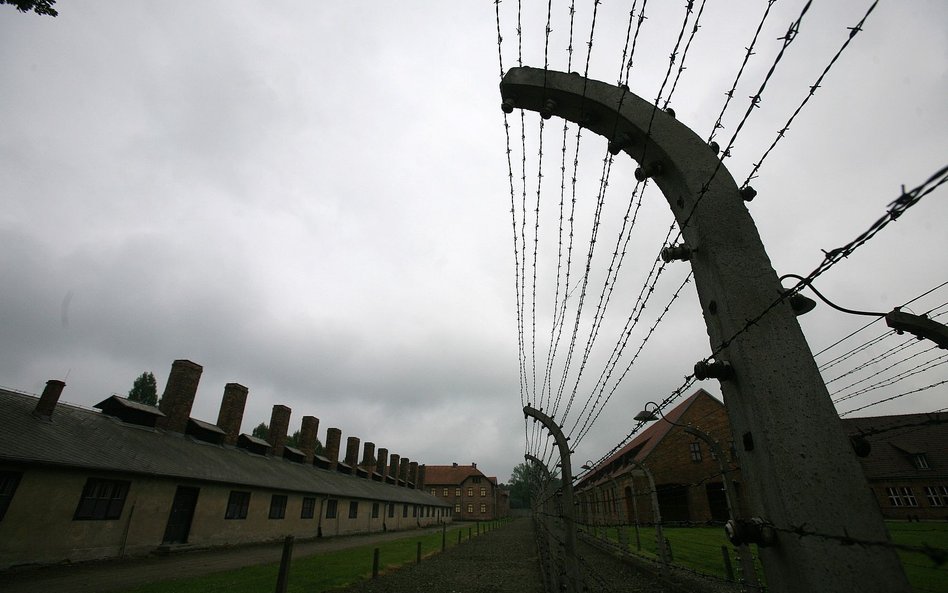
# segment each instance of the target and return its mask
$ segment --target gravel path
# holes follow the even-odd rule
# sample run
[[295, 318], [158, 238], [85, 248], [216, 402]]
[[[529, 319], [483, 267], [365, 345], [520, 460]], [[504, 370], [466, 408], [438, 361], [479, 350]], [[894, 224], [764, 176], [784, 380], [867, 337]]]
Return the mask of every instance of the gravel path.
[[405, 567], [391, 573], [381, 575], [377, 580], [365, 581], [343, 590], [339, 593], [544, 593], [531, 520], [519, 519], [462, 543], [417, 564]]

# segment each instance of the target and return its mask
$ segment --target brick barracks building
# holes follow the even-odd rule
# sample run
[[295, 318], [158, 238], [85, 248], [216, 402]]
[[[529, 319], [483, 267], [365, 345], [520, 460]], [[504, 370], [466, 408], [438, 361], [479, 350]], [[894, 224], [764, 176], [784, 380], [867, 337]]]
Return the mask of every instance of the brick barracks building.
[[506, 490], [499, 487], [496, 477], [488, 477], [478, 469], [476, 463], [464, 467], [454, 463], [450, 465], [426, 465], [425, 487], [430, 493], [449, 505], [454, 511], [454, 519], [471, 521], [492, 520], [509, 515], [509, 496]]
[[41, 397], [0, 388], [0, 571], [14, 566], [148, 555], [157, 551], [242, 544], [279, 540], [290, 534], [301, 539], [380, 531], [413, 529], [452, 520], [453, 507], [424, 489], [424, 466], [366, 442], [359, 461], [360, 439], [347, 438], [344, 458], [339, 458], [343, 435], [337, 427], [327, 429], [325, 456], [314, 454], [319, 420], [311, 415], [301, 418], [299, 449], [286, 445], [291, 411], [284, 405], [273, 406], [268, 442], [240, 432], [248, 388], [235, 383], [226, 384], [216, 425], [189, 417], [203, 367], [185, 359], [174, 362], [159, 408], [112, 396], [97, 404], [98, 411], [58, 402], [65, 383], [50, 380]]
[[722, 522], [728, 519], [726, 499], [718, 462], [706, 442], [684, 431], [683, 425], [691, 424], [705, 432], [718, 442], [730, 469], [729, 474], [740, 495], [740, 473], [734, 451], [725, 405], [702, 389], [698, 390], [664, 416], [668, 421], [659, 418], [633, 440], [609, 458], [591, 469], [576, 485], [581, 521], [590, 524], [612, 524], [651, 523], [653, 515], [650, 484], [640, 467], [646, 467], [653, 476], [662, 522], [702, 523], [710, 521]]

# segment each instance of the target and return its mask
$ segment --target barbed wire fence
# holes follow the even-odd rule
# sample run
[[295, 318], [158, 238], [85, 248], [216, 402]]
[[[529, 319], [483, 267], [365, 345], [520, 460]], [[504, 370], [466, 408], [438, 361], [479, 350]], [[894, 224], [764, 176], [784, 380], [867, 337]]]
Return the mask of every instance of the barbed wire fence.
[[[626, 260], [632, 245], [647, 241], [634, 235], [651, 187], [645, 173], [632, 184], [617, 176], [614, 158], [628, 140], [614, 136], [602, 158], [583, 158], [583, 126], [564, 121], [559, 145], [558, 184], [542, 184], [550, 160], [543, 155], [546, 114], [541, 111], [536, 128], [536, 147], [529, 156], [537, 178], [528, 180], [527, 118], [521, 108], [519, 160], [509, 118], [514, 107], [504, 109], [513, 244], [520, 380], [520, 404], [546, 411], [568, 434], [573, 451], [587, 438], [606, 406], [632, 375], [634, 367], [693, 277], [673, 270], [666, 250], [677, 243], [726, 159], [733, 157], [739, 139], [801, 34], [812, 3], [806, 1], [780, 39], [773, 57], [722, 151], [715, 140], [734, 97], [754, 70], [747, 67], [768, 42], [760, 36], [767, 28], [776, 0], [767, 1], [707, 141], [720, 158], [682, 224], [673, 221], [650, 252], [660, 254], [643, 267]], [[721, 514], [697, 524], [687, 520], [640, 520], [649, 514], [631, 510], [653, 506], [652, 495], [670, 499], [721, 484], [725, 475], [712, 467], [693, 481], [649, 487], [630, 473], [619, 483], [614, 476], [597, 483], [591, 477], [623, 451], [649, 423], [641, 420], [613, 447], [571, 482], [578, 492], [576, 508], [583, 536], [665, 567], [670, 564], [713, 581], [736, 582], [755, 590], [763, 576], [756, 556], [753, 580], [729, 563], [737, 551], [723, 536]], [[932, 377], [932, 370], [943, 369], [948, 357], [912, 338], [899, 338], [890, 330], [819, 364], [837, 405], [914, 378]], [[561, 8], [550, 1], [541, 9], [516, 2], [516, 25], [512, 27], [513, 2], [495, 1], [499, 71], [504, 77], [504, 30], [515, 31], [518, 66], [524, 66], [524, 41], [532, 22], [542, 23], [543, 72], [552, 68], [557, 40], [565, 43], [566, 72], [571, 72], [580, 23], [589, 26], [582, 78], [588, 80], [602, 28], [602, 2], [595, 1], [584, 11], [573, 2]], [[778, 295], [738, 331], [722, 339], [701, 362], [708, 364], [778, 307], [785, 304], [948, 180], [947, 166], [890, 202], [881, 218], [848, 243], [826, 252], [815, 269]], [[550, 481], [536, 486], [534, 504], [538, 546], [549, 591], [562, 587], [563, 508]], [[653, 104], [652, 117], [659, 111], [671, 112], [672, 97], [687, 69], [685, 63], [701, 25], [706, 3], [685, 2], [673, 47]], [[750, 170], [740, 188], [748, 202], [755, 193], [749, 185], [865, 25], [878, 4], [875, 0], [847, 31], [843, 41]], [[875, 541], [822, 532], [817, 525], [770, 525], [772, 530], [788, 536], [834, 541], [846, 546], [889, 547], [941, 569], [947, 553], [936, 547], [908, 543]], [[628, 92], [641, 31], [651, 16], [647, 1], [631, 3], [623, 33], [618, 85]], [[553, 471], [562, 460], [548, 433], [525, 421], [523, 451]], [[557, 254], [548, 269], [555, 270], [545, 349], [537, 329], [543, 315], [538, 309], [543, 246]], [[695, 372], [686, 372], [677, 387], [655, 404], [655, 412], [668, 411], [696, 385]], [[622, 324], [607, 316], [621, 285], [627, 294], [638, 294]], [[947, 384], [941, 379], [844, 411], [841, 416]], [[630, 531], [663, 526], [668, 534], [643, 545], [640, 535], [633, 546]], [[695, 557], [718, 554], [716, 566], [696, 565], [685, 550], [696, 550]], [[869, 323], [816, 354], [818, 358], [858, 335]], [[545, 214], [543, 194], [558, 193], [558, 207]], [[948, 302], [928, 309], [926, 313], [933, 320], [948, 314]], [[624, 193], [613, 220], [605, 213], [616, 198], [616, 186]], [[615, 233], [611, 251], [596, 250], [608, 233]], [[588, 195], [593, 206], [584, 220], [578, 207]], [[678, 560], [658, 554], [666, 539]], [[666, 469], [680, 471], [695, 467], [688, 459]], [[537, 193], [533, 209], [527, 209], [528, 185]], [[653, 297], [662, 298], [663, 307], [648, 309]], [[554, 229], [544, 234], [546, 216], [550, 216]], [[905, 306], [948, 285], [944, 282]], [[556, 37], [559, 22], [569, 35]], [[650, 146], [651, 120], [643, 146]], [[597, 295], [594, 312], [585, 311]], [[576, 257], [585, 242], [585, 258]], [[739, 472], [736, 458], [730, 471]]]

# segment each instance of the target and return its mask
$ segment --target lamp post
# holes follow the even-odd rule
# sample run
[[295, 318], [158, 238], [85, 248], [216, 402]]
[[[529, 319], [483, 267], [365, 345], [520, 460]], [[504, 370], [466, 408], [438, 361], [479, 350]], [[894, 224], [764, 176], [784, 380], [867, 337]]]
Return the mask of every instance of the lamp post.
[[[660, 415], [661, 419], [668, 423], [681, 428], [687, 433], [701, 439], [707, 443], [717, 461], [722, 478], [725, 494], [725, 498], [729, 519], [733, 522], [737, 522], [740, 518], [736, 489], [730, 476], [730, 469], [725, 461], [723, 453], [717, 441], [707, 433], [691, 425], [685, 425], [674, 422], [666, 418], [662, 413], [659, 405], [654, 402], [647, 402], [644, 409], [636, 415], [635, 419], [641, 422], [648, 422], [658, 420]], [[737, 546], [738, 555], [745, 586], [760, 590], [754, 567], [752, 554], [747, 544], [742, 544]], [[647, 410], [650, 404], [656, 407], [654, 411]]]

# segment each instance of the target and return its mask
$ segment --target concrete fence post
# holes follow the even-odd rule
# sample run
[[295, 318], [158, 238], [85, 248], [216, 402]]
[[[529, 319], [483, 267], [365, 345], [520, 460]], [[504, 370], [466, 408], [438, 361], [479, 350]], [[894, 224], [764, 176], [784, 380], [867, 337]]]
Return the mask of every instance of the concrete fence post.
[[[837, 413], [791, 306], [777, 299], [784, 293], [739, 189], [718, 152], [669, 112], [621, 87], [568, 73], [539, 68], [518, 67], [509, 69], [500, 84], [503, 110], [525, 109], [564, 118], [606, 138], [614, 155], [622, 151], [638, 162], [637, 178], [650, 178], [663, 193], [680, 229], [689, 259], [715, 363], [727, 363], [730, 371], [719, 378], [734, 441], [740, 445], [740, 462], [752, 515], [764, 529], [731, 529], [736, 536], [749, 533], [752, 540], [731, 543], [758, 543], [768, 588], [774, 593], [876, 591], [907, 593], [911, 590], [897, 553], [892, 547], [875, 545], [841, 545], [839, 541], [884, 542], [889, 538], [878, 504], [840, 426]], [[804, 524], [822, 536], [800, 537], [794, 531]]]
[[288, 534], [284, 541], [275, 592], [278, 593], [286, 593], [289, 580], [289, 574], [294, 543], [294, 536]]

